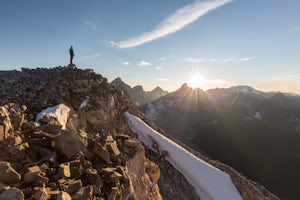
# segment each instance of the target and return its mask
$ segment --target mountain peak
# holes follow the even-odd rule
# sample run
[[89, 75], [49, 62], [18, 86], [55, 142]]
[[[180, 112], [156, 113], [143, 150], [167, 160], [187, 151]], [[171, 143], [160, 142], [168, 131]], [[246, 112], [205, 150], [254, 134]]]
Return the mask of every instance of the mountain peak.
[[186, 89], [190, 90], [193, 88], [189, 87], [187, 83], [183, 83], [182, 86], [177, 90], [188, 90]]

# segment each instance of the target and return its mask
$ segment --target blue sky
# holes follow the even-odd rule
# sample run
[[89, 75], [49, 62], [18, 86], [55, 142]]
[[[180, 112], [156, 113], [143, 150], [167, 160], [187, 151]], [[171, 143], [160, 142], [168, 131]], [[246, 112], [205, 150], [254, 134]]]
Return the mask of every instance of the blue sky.
[[117, 77], [121, 77], [124, 81], [132, 86], [143, 85], [147, 91], [159, 86], [168, 91], [178, 89], [184, 82], [190, 82], [192, 74], [199, 74], [197, 82], [202, 89], [229, 87], [235, 85], [248, 85], [263, 91], [279, 91], [300, 93], [300, 0], [285, 1], [281, 0], [170, 0], [91, 0], [87, 1], [71, 0], [53, 0], [49, 1], [39, 0], [0, 0], [0, 70], [19, 69], [24, 66], [30, 68], [63, 66], [67, 65], [69, 60], [68, 49], [73, 44], [75, 55], [74, 62], [78, 68], [91, 68], [111, 81]]

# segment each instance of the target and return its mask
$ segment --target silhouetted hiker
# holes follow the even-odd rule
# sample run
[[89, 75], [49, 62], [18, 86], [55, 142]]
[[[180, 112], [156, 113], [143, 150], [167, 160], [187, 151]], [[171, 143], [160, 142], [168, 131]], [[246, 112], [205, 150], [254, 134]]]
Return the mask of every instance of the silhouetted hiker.
[[73, 60], [74, 55], [75, 57], [72, 45], [69, 50], [70, 56], [70, 64], [73, 65], [73, 61], [72, 63]]

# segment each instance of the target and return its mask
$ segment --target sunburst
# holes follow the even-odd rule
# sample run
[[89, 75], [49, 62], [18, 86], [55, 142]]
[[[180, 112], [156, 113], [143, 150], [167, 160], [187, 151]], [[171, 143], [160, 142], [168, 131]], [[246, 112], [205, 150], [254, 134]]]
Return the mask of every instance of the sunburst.
[[192, 87], [193, 89], [198, 88], [205, 88], [205, 80], [203, 76], [200, 74], [196, 73], [192, 75], [191, 76], [188, 81], [188, 83], [187, 81], [188, 86]]

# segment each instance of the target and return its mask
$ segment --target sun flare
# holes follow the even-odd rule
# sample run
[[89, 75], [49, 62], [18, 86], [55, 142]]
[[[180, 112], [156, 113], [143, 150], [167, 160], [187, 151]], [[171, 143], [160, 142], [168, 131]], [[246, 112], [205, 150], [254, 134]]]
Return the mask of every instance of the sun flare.
[[202, 90], [205, 86], [205, 80], [201, 74], [193, 74], [189, 79], [187, 83], [188, 85], [189, 86], [193, 88], [193, 89], [197, 88], [201, 88]]

